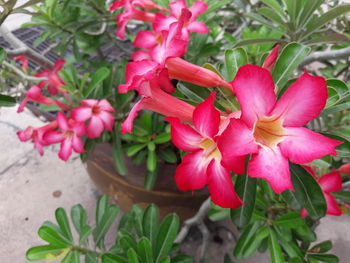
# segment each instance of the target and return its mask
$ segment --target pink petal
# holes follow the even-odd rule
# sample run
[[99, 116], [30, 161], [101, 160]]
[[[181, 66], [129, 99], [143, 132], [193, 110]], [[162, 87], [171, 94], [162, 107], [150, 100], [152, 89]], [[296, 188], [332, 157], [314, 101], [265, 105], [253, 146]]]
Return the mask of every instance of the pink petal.
[[303, 208], [302, 209], [300, 215], [302, 217], [306, 217], [308, 214], [307, 210]]
[[34, 134], [35, 129], [32, 127], [30, 126], [25, 129], [26, 130], [19, 131], [16, 133], [20, 141], [25, 142], [32, 138]]
[[101, 119], [103, 123], [105, 128], [110, 131], [113, 129], [115, 119], [113, 115], [109, 112], [105, 111], [101, 111], [99, 115], [97, 115], [99, 116], [97, 117]]
[[280, 45], [279, 43], [278, 45], [276, 45], [270, 53], [265, 60], [263, 65], [262, 67], [270, 71], [271, 72], [273, 68], [278, 57], [278, 52]]
[[276, 98], [274, 91], [274, 84], [270, 72], [258, 66], [254, 65], [244, 65], [239, 69], [235, 78], [232, 83], [234, 91], [236, 94], [239, 103], [241, 107], [242, 115], [242, 120], [245, 121], [249, 128], [253, 128], [255, 122], [258, 119], [268, 115], [275, 104]]
[[194, 32], [203, 34], [207, 34], [209, 32], [209, 28], [206, 26], [204, 22], [195, 21], [191, 23], [190, 23], [187, 28], [190, 32]]
[[137, 76], [142, 76], [146, 74], [148, 72], [152, 71], [156, 69], [158, 65], [156, 62], [144, 60], [143, 61], [131, 62], [128, 63], [126, 67], [126, 75], [125, 75], [127, 84], [128, 83], [131, 83], [134, 77]]
[[177, 167], [175, 176], [175, 180], [177, 185], [180, 190], [185, 191], [191, 190], [191, 191], [202, 188], [207, 184], [207, 175], [206, 173], [209, 162], [208, 158], [203, 158], [205, 153], [201, 150], [191, 153], [187, 154], [182, 160], [181, 164]]
[[159, 87], [163, 90], [168, 93], [173, 93], [175, 91], [174, 87], [169, 78], [167, 69], [165, 68], [159, 73], [158, 77]]
[[327, 209], [326, 214], [330, 215], [339, 216], [343, 213], [342, 212], [340, 208], [339, 208], [335, 199], [331, 194], [325, 193], [324, 192], [324, 196], [326, 200], [327, 205]]
[[193, 123], [198, 132], [204, 137], [213, 138], [218, 133], [220, 121], [220, 112], [214, 108], [214, 103], [216, 96], [215, 92], [212, 92], [209, 97], [199, 104], [195, 109], [193, 113]]
[[293, 190], [293, 186], [291, 181], [288, 160], [281, 153], [278, 147], [272, 149], [268, 149], [260, 148], [258, 153], [253, 155], [248, 165], [248, 175], [255, 178], [262, 178], [268, 181], [273, 191], [279, 194], [280, 193], [288, 189]]
[[85, 121], [91, 118], [92, 116], [92, 108], [84, 106], [80, 106], [72, 110], [71, 114], [71, 118], [72, 118], [76, 121], [81, 122]]
[[71, 155], [72, 153], [72, 140], [70, 139], [66, 139], [61, 143], [61, 147], [58, 155], [63, 161], [67, 161]]
[[74, 136], [72, 139], [72, 146], [75, 152], [78, 153], [84, 153], [85, 151], [83, 144], [81, 140], [78, 136]]
[[175, 145], [177, 147], [185, 151], [191, 151], [198, 150], [200, 142], [203, 140], [203, 137], [199, 134], [191, 127], [187, 124], [182, 124], [178, 118], [170, 117], [168, 117], [164, 119], [167, 120], [171, 125], [171, 133], [172, 141]]
[[149, 49], [158, 44], [156, 38], [156, 36], [154, 32], [146, 31], [139, 31], [136, 36], [135, 41], [134, 39], [133, 45], [136, 47], [142, 48]]
[[196, 17], [203, 13], [208, 9], [208, 5], [203, 1], [196, 1], [189, 9], [191, 12], [193, 17]]
[[61, 132], [53, 131], [49, 131], [47, 132], [46, 132], [43, 138], [43, 140], [49, 144], [53, 144], [61, 142], [65, 139], [63, 133]]
[[111, 6], [109, 10], [109, 11], [113, 11], [121, 7], [125, 4], [125, 0], [120, 0], [122, 1], [114, 1]]
[[292, 162], [298, 164], [307, 163], [320, 158], [326, 155], [336, 155], [335, 147], [342, 143], [341, 141], [334, 140], [305, 128], [301, 127], [287, 127], [286, 130], [286, 135], [284, 139], [279, 145], [282, 153], [287, 158]]
[[106, 99], [102, 99], [102, 100], [98, 102], [98, 107], [99, 105], [100, 109], [104, 111], [115, 112], [114, 108], [111, 105]]
[[208, 188], [213, 202], [221, 207], [235, 209], [243, 204], [241, 200], [235, 191], [231, 176], [229, 171], [222, 166], [221, 166], [219, 162], [213, 159], [208, 166]]
[[143, 104], [144, 99], [141, 99], [134, 105], [128, 115], [128, 116], [122, 124], [121, 133], [123, 134], [127, 133], [131, 133], [133, 128], [133, 123], [134, 119], [138, 116], [138, 112], [143, 109], [144, 109], [144, 102]]
[[66, 117], [62, 112], [58, 112], [57, 117], [56, 116], [57, 123], [60, 129], [64, 131], [65, 131], [69, 129], [68, 122]]
[[31, 101], [26, 97], [25, 97], [20, 104], [17, 110], [17, 113], [19, 113], [23, 112], [25, 107], [28, 102], [29, 101]]
[[95, 116], [93, 116], [89, 122], [87, 126], [87, 136], [90, 138], [96, 138], [100, 136], [104, 129], [104, 126], [102, 121], [99, 117]]
[[171, 15], [177, 18], [179, 18], [181, 14], [182, 9], [185, 8], [186, 8], [186, 1], [184, 0], [176, 0], [178, 1], [173, 1], [169, 6]]
[[223, 166], [236, 174], [244, 174], [245, 172], [245, 161], [247, 157], [248, 156], [235, 156], [228, 158], [223, 156], [221, 163]]
[[83, 122], [75, 122], [72, 124], [72, 128], [71, 128], [77, 136], [81, 136], [85, 135], [85, 126]]
[[177, 20], [175, 17], [167, 16], [161, 13], [157, 13], [155, 17], [155, 19], [153, 23], [153, 29], [157, 32], [159, 33], [164, 30], [169, 30], [170, 25], [175, 22], [177, 22]]
[[346, 174], [350, 174], [350, 163], [348, 163], [343, 165], [339, 168], [339, 170], [340, 172]]
[[88, 99], [81, 101], [82, 106], [88, 107], [92, 107], [91, 108], [95, 106], [99, 103], [99, 101], [95, 99]]
[[317, 180], [321, 187], [323, 191], [327, 193], [332, 192], [336, 192], [342, 190], [342, 178], [339, 172], [335, 171], [324, 175]]
[[151, 56], [150, 56], [149, 52], [147, 52], [143, 50], [137, 50], [139, 51], [135, 51], [131, 56], [132, 60], [136, 62], [137, 61], [147, 60], [151, 60]]
[[65, 63], [65, 60], [64, 59], [60, 59], [56, 61], [54, 66], [52, 70], [52, 72], [56, 72], [60, 71], [63, 67]]
[[258, 149], [258, 146], [255, 141], [252, 130], [248, 128], [246, 124], [241, 120], [232, 118], [227, 128], [218, 139], [218, 147], [222, 153], [223, 159], [229, 159], [233, 157], [251, 154], [252, 153], [257, 153]]
[[272, 113], [274, 115], [282, 116], [284, 120], [284, 126], [302, 126], [306, 124], [311, 120], [317, 117], [326, 104], [327, 96], [327, 87], [325, 79], [322, 77], [311, 76], [305, 71], [303, 75], [296, 80], [286, 91], [278, 101]]

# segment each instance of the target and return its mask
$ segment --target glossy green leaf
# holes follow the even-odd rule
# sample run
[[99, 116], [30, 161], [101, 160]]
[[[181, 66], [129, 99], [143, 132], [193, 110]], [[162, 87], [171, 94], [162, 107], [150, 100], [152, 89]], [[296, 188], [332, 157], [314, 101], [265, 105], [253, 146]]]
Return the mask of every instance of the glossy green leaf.
[[329, 263], [337, 263], [339, 262], [339, 258], [337, 256], [330, 254], [309, 254], [308, 257], [309, 258], [315, 259], [322, 262]]
[[327, 208], [325, 199], [322, 191], [319, 185], [310, 173], [307, 172], [304, 168], [299, 165], [294, 164], [290, 163], [290, 167], [291, 175], [292, 182], [295, 189], [295, 197], [298, 201], [302, 207], [303, 207], [307, 210], [309, 215], [313, 218], [319, 218], [324, 216], [326, 212], [326, 208]]
[[70, 252], [69, 252], [61, 262], [62, 263], [80, 263], [80, 252], [76, 251], [72, 251]]
[[155, 263], [161, 262], [162, 259], [168, 254], [171, 249], [176, 238], [177, 233], [179, 228], [179, 217], [175, 214], [170, 214], [164, 219], [161, 225], [157, 236], [155, 253], [156, 257]]
[[106, 67], [101, 67], [103, 68], [99, 68], [96, 72], [93, 73], [91, 77], [91, 81], [88, 87], [84, 91], [83, 89], [83, 93], [85, 97], [89, 97], [89, 96], [102, 82], [105, 79], [109, 76], [110, 72], [110, 70]]
[[298, 43], [291, 43], [284, 47], [276, 62], [275, 66], [272, 73], [272, 76], [276, 86], [278, 87], [278, 92], [282, 89], [287, 82], [290, 75], [296, 70], [299, 65], [308, 54], [310, 52], [310, 48]]
[[140, 263], [140, 262], [137, 255], [136, 251], [132, 248], [129, 248], [127, 252], [127, 255], [130, 263]]
[[192, 258], [186, 255], [178, 255], [176, 256], [171, 259], [171, 263], [192, 263], [194, 262]]
[[16, 99], [10, 96], [0, 94], [0, 107], [11, 107], [16, 105]]
[[233, 49], [229, 49], [225, 51], [225, 64], [227, 75], [228, 81], [229, 81], [233, 80], [237, 72], [240, 67], [246, 64], [248, 64], [248, 57], [246, 52], [245, 49], [241, 48], [237, 48]]
[[238, 258], [238, 259], [243, 258], [249, 257], [250, 256], [257, 250], [260, 245], [262, 240], [258, 238], [257, 237], [256, 232], [260, 225], [259, 221], [245, 227], [244, 230], [238, 240], [236, 244], [236, 246], [233, 252], [234, 256]]
[[81, 234], [83, 228], [87, 223], [87, 214], [85, 209], [79, 204], [74, 206], [73, 206], [71, 210], [71, 216], [73, 224], [78, 233]]
[[261, 2], [273, 9], [273, 10], [281, 16], [284, 17], [285, 15], [285, 14], [282, 7], [277, 0], [261, 0]]
[[222, 0], [218, 1], [215, 1], [211, 4], [209, 6], [207, 10], [204, 14], [205, 15], [207, 15], [221, 8], [227, 4], [231, 3], [232, 0]]
[[144, 231], [144, 236], [148, 238], [155, 249], [157, 240], [156, 240], [159, 230], [159, 215], [158, 208], [154, 205], [152, 204], [146, 208], [143, 218], [142, 223]]
[[261, 44], [270, 43], [277, 43], [281, 42], [281, 39], [269, 38], [255, 38], [253, 39], [247, 39], [239, 41], [235, 44], [235, 47], [239, 47], [249, 45]]
[[286, 228], [296, 228], [301, 226], [304, 225], [304, 218], [303, 220], [300, 216], [300, 213], [296, 212], [291, 212], [284, 214], [273, 220], [273, 223], [274, 225]]
[[230, 217], [230, 209], [226, 208], [223, 208], [212, 203], [211, 205], [212, 207], [208, 212], [208, 216], [211, 221], [219, 221], [224, 219]]
[[157, 166], [157, 159], [156, 152], [154, 151], [149, 150], [148, 152], [147, 159], [147, 167], [148, 171], [152, 172], [156, 170]]
[[257, 238], [263, 240], [261, 239], [266, 239], [264, 238], [268, 237], [269, 233], [269, 227], [266, 225], [261, 226], [258, 230], [257, 229], [256, 236]]
[[284, 263], [285, 261], [285, 259], [283, 255], [281, 247], [278, 241], [278, 236], [277, 238], [276, 234], [273, 229], [270, 228], [270, 232], [268, 240], [268, 245], [270, 252], [271, 263]]
[[151, 243], [149, 239], [145, 237], [142, 237], [137, 245], [137, 252], [140, 258], [142, 263], [154, 263], [152, 247]]
[[127, 169], [125, 163], [123, 150], [121, 140], [119, 131], [113, 131], [112, 134], [112, 143], [113, 141], [112, 148], [112, 152], [114, 164], [118, 173], [123, 176], [125, 176], [127, 173]]
[[47, 258], [48, 255], [52, 255], [56, 256], [57, 259], [63, 258], [69, 251], [69, 249], [67, 248], [61, 248], [50, 245], [46, 245], [42, 246], [38, 246], [30, 248], [26, 253], [26, 259], [30, 261], [35, 261], [48, 259]]
[[332, 242], [329, 240], [325, 241], [324, 241], [312, 247], [311, 250], [318, 253], [323, 253], [327, 252], [332, 249]]
[[69, 223], [68, 218], [66, 212], [63, 208], [57, 208], [55, 212], [55, 216], [58, 224], [63, 234], [66, 238], [72, 242], [73, 242], [73, 238]]
[[154, 143], [159, 144], [165, 143], [171, 140], [171, 138], [170, 133], [166, 132], [158, 135], [157, 136], [153, 141]]
[[265, 17], [276, 23], [277, 25], [284, 26], [286, 25], [284, 20], [283, 17], [282, 17], [276, 13], [273, 9], [265, 7], [264, 7], [257, 9], [259, 10], [257, 11]]
[[43, 225], [39, 228], [38, 233], [38, 234], [41, 238], [49, 243], [54, 246], [59, 247], [65, 248], [70, 246], [71, 244], [71, 242], [66, 238], [64, 236], [60, 231], [58, 228], [54, 228], [49, 226], [50, 225]]
[[114, 221], [119, 211], [118, 207], [114, 205], [111, 205], [107, 206], [101, 218], [96, 222], [98, 222], [96, 227], [93, 232], [93, 236], [94, 238], [95, 244], [100, 244], [102, 245], [104, 238], [110, 227]]
[[287, 242], [281, 242], [280, 244], [283, 249], [287, 254], [290, 258], [296, 258], [300, 259], [300, 260], [304, 258], [305, 254], [301, 249], [297, 243], [296, 244], [294, 240]]
[[350, 192], [348, 191], [340, 191], [336, 192], [332, 192], [331, 194], [336, 198], [347, 204], [350, 204]]
[[303, 9], [298, 18], [298, 25], [301, 27], [305, 25], [303, 24], [307, 24], [307, 23], [312, 16], [312, 15], [321, 5], [324, 1], [325, 0], [307, 0], [304, 6], [303, 5]]
[[135, 251], [137, 248], [137, 243], [135, 239], [135, 236], [128, 232], [124, 230], [119, 230], [117, 236], [118, 240], [117, 244], [125, 251], [123, 252], [128, 251], [129, 248], [133, 248]]
[[131, 157], [135, 155], [137, 153], [143, 149], [148, 145], [145, 144], [137, 144], [133, 145], [126, 149], [128, 150], [126, 152], [129, 157]]
[[102, 263], [117, 263], [115, 262], [122, 263], [130, 263], [127, 259], [123, 257], [118, 255], [112, 254], [107, 253], [102, 256]]

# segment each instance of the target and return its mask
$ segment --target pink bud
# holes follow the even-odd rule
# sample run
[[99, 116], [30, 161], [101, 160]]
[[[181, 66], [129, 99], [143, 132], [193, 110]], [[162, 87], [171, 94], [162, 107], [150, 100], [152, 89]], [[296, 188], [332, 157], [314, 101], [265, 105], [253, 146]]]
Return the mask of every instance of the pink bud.
[[343, 165], [339, 168], [339, 170], [340, 172], [346, 174], [350, 174], [350, 163], [347, 164]]

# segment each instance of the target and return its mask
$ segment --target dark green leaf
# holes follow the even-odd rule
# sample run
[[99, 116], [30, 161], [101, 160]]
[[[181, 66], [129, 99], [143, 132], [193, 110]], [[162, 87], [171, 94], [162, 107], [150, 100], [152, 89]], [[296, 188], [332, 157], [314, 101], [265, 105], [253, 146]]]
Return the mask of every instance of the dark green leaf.
[[288, 256], [292, 258], [296, 258], [303, 259], [305, 255], [303, 254], [305, 254], [301, 249], [298, 244], [293, 241], [288, 241], [290, 242], [282, 242], [280, 243], [283, 249], [287, 254]]
[[339, 192], [335, 192], [331, 193], [334, 197], [346, 203], [346, 204], [350, 204], [350, 192], [348, 191], [337, 191]]
[[60, 248], [50, 245], [47, 245], [43, 246], [39, 246], [30, 248], [26, 253], [26, 256], [27, 260], [32, 261], [44, 260], [51, 255], [53, 256], [51, 257], [55, 257], [58, 259], [62, 258], [69, 252], [69, 248]]
[[2, 62], [6, 59], [7, 55], [6, 50], [5, 52], [4, 48], [0, 47], [0, 64], [2, 64]]
[[288, 228], [296, 228], [301, 226], [304, 225], [304, 220], [300, 217], [300, 213], [296, 212], [290, 212], [283, 215], [282, 215], [274, 220], [273, 219], [273, 224], [281, 227]]
[[56, 219], [61, 230], [63, 234], [66, 238], [72, 242], [73, 242], [73, 238], [70, 227], [68, 219], [66, 212], [63, 208], [57, 208], [55, 212]]
[[271, 263], [284, 263], [285, 261], [282, 251], [282, 250], [278, 241], [276, 234], [273, 229], [270, 228], [270, 234], [268, 240], [268, 245], [270, 252]]
[[277, 13], [284, 18], [285, 14], [282, 7], [277, 0], [261, 0], [261, 2], [270, 7]]
[[176, 256], [171, 259], [171, 263], [192, 263], [194, 262], [192, 258], [186, 255], [178, 255]]
[[247, 39], [239, 41], [235, 44], [235, 47], [239, 47], [247, 45], [261, 44], [270, 43], [278, 43], [282, 41], [280, 39], [270, 38], [255, 38], [253, 39]]
[[121, 256], [112, 254], [104, 254], [102, 257], [102, 263], [130, 263], [127, 259]]
[[308, 257], [309, 258], [315, 259], [322, 262], [329, 263], [337, 263], [339, 262], [339, 258], [337, 256], [330, 254], [309, 254]]
[[237, 72], [240, 67], [246, 64], [248, 64], [248, 58], [245, 49], [241, 48], [236, 48], [234, 49], [230, 49], [225, 51], [225, 64], [227, 75], [228, 81], [229, 81], [233, 80]]
[[53, 246], [65, 248], [70, 246], [71, 244], [71, 242], [63, 236], [63, 235], [58, 228], [54, 228], [47, 225], [44, 225], [40, 227], [38, 231], [38, 235], [44, 240], [48, 242]]
[[238, 240], [236, 244], [236, 246], [233, 252], [234, 256], [240, 259], [240, 258], [244, 258], [248, 257], [254, 253], [258, 248], [260, 245], [262, 240], [258, 238], [257, 239], [256, 232], [258, 228], [259, 228], [260, 224], [259, 222], [256, 222], [251, 225], [249, 225], [245, 227], [243, 232]]
[[154, 263], [152, 247], [151, 243], [149, 239], [145, 237], [142, 237], [137, 245], [137, 250], [139, 257], [140, 255], [141, 261], [143, 263]]
[[125, 176], [127, 173], [127, 169], [125, 163], [123, 150], [121, 140], [119, 131], [113, 131], [112, 134], [113, 143], [112, 148], [112, 152], [113, 156], [114, 164], [117, 170], [120, 175]]
[[311, 250], [318, 253], [324, 253], [332, 249], [332, 242], [329, 240], [322, 242], [314, 246], [313, 246]]
[[0, 94], [0, 107], [11, 107], [16, 105], [16, 101], [15, 98], [14, 98], [10, 96]]
[[161, 262], [162, 259], [168, 254], [172, 247], [176, 237], [178, 231], [179, 225], [179, 219], [177, 215], [175, 214], [169, 214], [163, 221], [161, 225], [157, 236], [156, 245], [155, 256], [156, 254], [156, 263]]
[[150, 241], [153, 248], [157, 247], [156, 246], [156, 238], [158, 234], [159, 228], [159, 214], [158, 209], [155, 205], [151, 204], [153, 205], [148, 206], [144, 213], [142, 223], [144, 231], [144, 236], [148, 238]]
[[164, 149], [162, 150], [161, 150], [159, 154], [162, 159], [167, 162], [172, 163], [176, 163], [177, 161], [177, 157], [174, 151], [170, 149]]
[[127, 150], [127, 154], [129, 157], [133, 156], [147, 146], [146, 144], [137, 144], [130, 146]]
[[110, 73], [110, 70], [106, 67], [101, 67], [103, 68], [99, 68], [96, 72], [93, 73], [91, 77], [91, 81], [88, 87], [83, 92], [84, 96], [87, 97], [98, 87], [98, 85], [102, 83], [102, 81], [108, 77]]

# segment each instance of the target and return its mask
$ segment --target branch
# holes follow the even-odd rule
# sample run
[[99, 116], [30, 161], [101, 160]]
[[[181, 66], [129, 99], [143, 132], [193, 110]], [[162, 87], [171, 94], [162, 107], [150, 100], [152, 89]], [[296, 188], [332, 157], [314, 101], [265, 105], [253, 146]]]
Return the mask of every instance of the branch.
[[7, 53], [11, 56], [23, 55], [30, 59], [41, 66], [48, 69], [52, 69], [54, 64], [52, 62], [42, 55], [29, 47], [23, 42], [19, 39], [3, 25], [1, 25], [0, 28], [0, 33], [3, 37], [15, 50], [10, 51]]
[[3, 61], [3, 63], [2, 64], [9, 68], [18, 75], [24, 79], [30, 81], [39, 82], [37, 81], [47, 80], [47, 78], [43, 78], [35, 77], [27, 75], [23, 72], [13, 65], [7, 62], [8, 61]]
[[102, 22], [101, 27], [100, 29], [96, 31], [92, 31], [86, 30], [83, 32], [85, 33], [92, 36], [96, 36], [101, 35], [105, 32], [107, 27], [107, 23], [106, 22]]
[[326, 61], [334, 59], [339, 59], [348, 58], [350, 55], [350, 47], [346, 47], [348, 48], [338, 49], [340, 50], [323, 51], [315, 52], [310, 55], [304, 59], [302, 63], [300, 65], [301, 68], [304, 67], [304, 66], [316, 61]]

